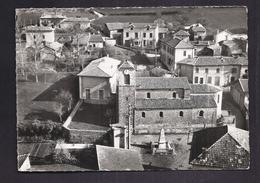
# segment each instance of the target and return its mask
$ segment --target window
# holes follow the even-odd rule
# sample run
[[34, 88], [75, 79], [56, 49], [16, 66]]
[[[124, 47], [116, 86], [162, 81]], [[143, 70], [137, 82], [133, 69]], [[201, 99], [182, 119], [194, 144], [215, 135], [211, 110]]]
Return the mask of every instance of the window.
[[210, 75], [207, 79], [207, 83], [210, 84], [212, 83], [212, 77]]
[[168, 65], [171, 65], [171, 60], [172, 59], [168, 58]]
[[195, 77], [195, 83], [198, 83], [198, 77]]
[[93, 47], [96, 47], [95, 43], [94, 45], [93, 43]]
[[130, 84], [130, 75], [128, 74], [124, 74], [124, 84]]
[[145, 118], [145, 112], [142, 112], [142, 117]]
[[199, 68], [196, 68], [196, 73], [199, 73]]
[[152, 32], [151, 34], [150, 32], [150, 38], [154, 37], [153, 36]]
[[215, 78], [215, 85], [218, 86], [220, 85], [220, 78], [221, 77], [217, 76]]
[[220, 95], [218, 95], [217, 98], [217, 103], [221, 102], [219, 101], [220, 99]]
[[143, 40], [143, 46], [146, 46], [146, 40]]
[[33, 38], [36, 39], [36, 37], [37, 36], [33, 35]]
[[208, 73], [208, 68], [205, 68], [205, 73]]
[[126, 97], [126, 101], [130, 100], [128, 99], [130, 98]]
[[45, 39], [45, 35], [42, 35], [42, 38]]
[[245, 71], [246, 75], [248, 72], [247, 68]]
[[90, 89], [85, 89], [86, 99], [90, 99]]
[[231, 73], [237, 73], [237, 68], [232, 68], [231, 71]]
[[216, 73], [219, 73], [220, 71], [220, 69], [218, 67], [216, 70]]
[[150, 45], [154, 44], [153, 43], [153, 41], [150, 41]]
[[161, 117], [163, 117], [163, 112], [160, 112], [159, 115]]
[[147, 26], [147, 30], [150, 30], [150, 26]]
[[129, 37], [129, 32], [126, 32], [126, 37]]
[[174, 93], [172, 94], [173, 98], [176, 98], [176, 92], [172, 92]]
[[130, 30], [133, 30], [133, 26], [132, 27], [131, 25]]
[[150, 93], [147, 93], [147, 98], [151, 98], [151, 97]]
[[104, 98], [104, 90], [99, 90], [99, 99], [103, 100]]
[[203, 84], [203, 78], [200, 78], [200, 84]]
[[143, 33], [143, 37], [145, 38], [146, 37], [146, 33]]
[[138, 33], [136, 31], [135, 36], [135, 38], [138, 38]]
[[180, 117], [183, 117], [183, 111], [180, 111], [179, 114]]
[[203, 117], [204, 115], [204, 111], [201, 110], [199, 113], [199, 117]]
[[186, 51], [183, 51], [183, 56], [186, 56]]

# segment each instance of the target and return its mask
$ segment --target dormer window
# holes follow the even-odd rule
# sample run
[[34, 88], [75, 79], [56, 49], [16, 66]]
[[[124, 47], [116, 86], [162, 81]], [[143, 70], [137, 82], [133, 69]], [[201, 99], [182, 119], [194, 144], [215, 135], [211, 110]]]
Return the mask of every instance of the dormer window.
[[146, 29], [149, 30], [150, 30], [150, 26], [148, 25]]

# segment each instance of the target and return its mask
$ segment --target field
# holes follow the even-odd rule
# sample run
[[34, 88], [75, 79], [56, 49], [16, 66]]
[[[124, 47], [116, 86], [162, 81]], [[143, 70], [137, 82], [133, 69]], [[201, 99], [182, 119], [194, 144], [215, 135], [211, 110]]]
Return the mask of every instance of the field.
[[179, 22], [184, 25], [187, 25], [198, 22], [204, 23], [209, 32], [211, 32], [215, 29], [222, 29], [243, 28], [247, 28], [247, 13], [245, 8], [238, 7], [214, 8], [207, 7], [195, 8], [182, 8], [174, 7], [146, 8], [142, 8], [142, 9], [134, 7], [135, 8], [99, 8], [95, 10], [105, 14], [105, 16], [93, 22], [100, 24], [108, 22], [152, 22], [159, 17], [163, 19], [169, 23]]

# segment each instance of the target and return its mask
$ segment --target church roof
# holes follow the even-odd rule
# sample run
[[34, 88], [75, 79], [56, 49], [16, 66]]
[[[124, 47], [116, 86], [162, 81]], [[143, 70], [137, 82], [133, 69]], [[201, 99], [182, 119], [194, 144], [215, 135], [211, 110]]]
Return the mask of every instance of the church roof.
[[174, 89], [179, 88], [186, 89], [190, 89], [190, 86], [188, 82], [187, 77], [163, 78], [165, 77], [138, 77], [138, 79], [136, 81], [136, 89]]

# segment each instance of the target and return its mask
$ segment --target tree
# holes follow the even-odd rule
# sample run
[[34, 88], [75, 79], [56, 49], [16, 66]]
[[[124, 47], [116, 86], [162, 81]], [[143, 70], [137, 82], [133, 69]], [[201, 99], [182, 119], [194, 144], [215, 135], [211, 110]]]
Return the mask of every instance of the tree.
[[60, 91], [60, 92], [55, 98], [56, 103], [54, 105], [54, 109], [55, 111], [58, 115], [61, 122], [62, 122], [62, 117], [65, 113], [70, 111], [72, 108], [73, 102], [73, 98], [70, 92], [63, 90]]

